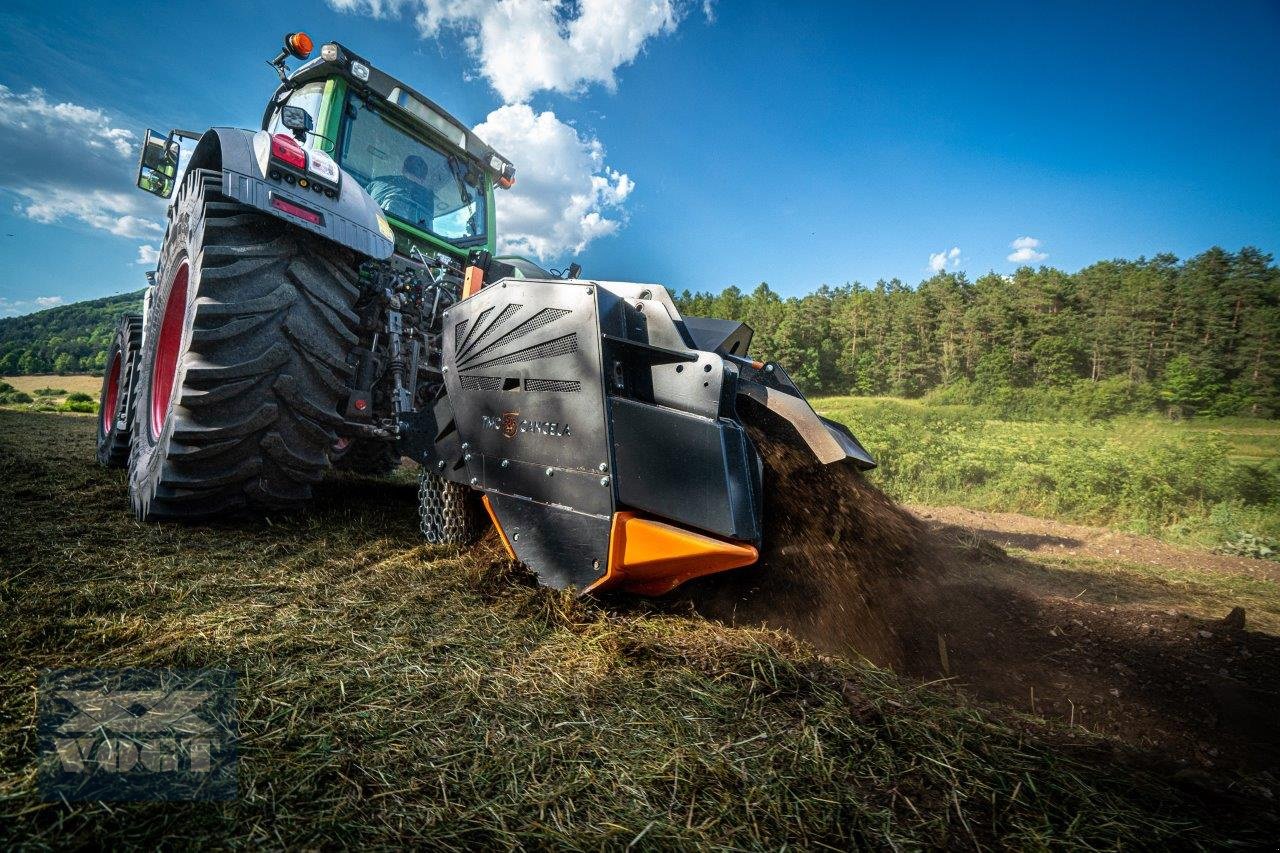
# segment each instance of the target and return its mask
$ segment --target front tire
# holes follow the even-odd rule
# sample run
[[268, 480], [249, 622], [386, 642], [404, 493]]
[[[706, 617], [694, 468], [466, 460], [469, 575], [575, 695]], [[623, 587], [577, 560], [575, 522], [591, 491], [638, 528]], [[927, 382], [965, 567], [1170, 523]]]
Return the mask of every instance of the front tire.
[[130, 471], [130, 501], [138, 519], [200, 519], [234, 509], [288, 510], [306, 503], [327, 468], [352, 370], [345, 357], [355, 343], [356, 258], [349, 252], [223, 196], [219, 172], [192, 169], [172, 207], [141, 355]]
[[96, 458], [103, 467], [121, 469], [127, 467], [130, 455], [133, 420], [133, 401], [136, 394], [139, 350], [142, 336], [142, 316], [128, 315], [121, 319], [108, 352], [100, 399]]

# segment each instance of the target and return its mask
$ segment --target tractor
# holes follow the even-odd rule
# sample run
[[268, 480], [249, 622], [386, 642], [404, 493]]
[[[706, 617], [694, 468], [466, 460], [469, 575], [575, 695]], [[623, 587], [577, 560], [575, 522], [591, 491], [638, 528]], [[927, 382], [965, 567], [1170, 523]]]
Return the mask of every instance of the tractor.
[[526, 259], [497, 255], [495, 195], [516, 182], [516, 167], [435, 102], [339, 42], [323, 43], [316, 58], [308, 35], [291, 32], [271, 63], [280, 78], [257, 130], [225, 127], [144, 135], [137, 187], [170, 201], [163, 244], [139, 316], [123, 317], [110, 351], [102, 389], [97, 455], [103, 465], [128, 468], [129, 503], [138, 520], [194, 522], [230, 513], [269, 514], [303, 507], [331, 467], [382, 476], [409, 459], [418, 466], [420, 531], [430, 543], [462, 545], [476, 538], [487, 515], [512, 559], [522, 562], [547, 586], [661, 595], [689, 579], [752, 564], [760, 554], [769, 479], [757, 444], [766, 433], [794, 443], [822, 464], [874, 468], [874, 461], [847, 428], [817, 416], [781, 366], [749, 355], [753, 330], [738, 321], [683, 316], [662, 285], [585, 279], [576, 263], [557, 275]]

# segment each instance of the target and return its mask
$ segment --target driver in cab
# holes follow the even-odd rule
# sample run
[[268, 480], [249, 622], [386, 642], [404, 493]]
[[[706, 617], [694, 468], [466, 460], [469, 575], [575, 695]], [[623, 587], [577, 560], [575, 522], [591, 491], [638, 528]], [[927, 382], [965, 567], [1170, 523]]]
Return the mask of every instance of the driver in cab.
[[435, 196], [428, 184], [428, 166], [421, 156], [411, 154], [404, 158], [401, 175], [385, 175], [374, 179], [368, 186], [367, 190], [372, 199], [384, 209], [398, 216], [402, 216], [418, 225], [430, 227], [435, 212]]

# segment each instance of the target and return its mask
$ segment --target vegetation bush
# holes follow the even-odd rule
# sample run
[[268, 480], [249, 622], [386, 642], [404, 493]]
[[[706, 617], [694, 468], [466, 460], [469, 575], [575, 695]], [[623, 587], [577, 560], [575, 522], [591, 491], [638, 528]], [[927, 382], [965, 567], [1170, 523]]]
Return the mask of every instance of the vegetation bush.
[[32, 402], [32, 397], [24, 392], [15, 390], [10, 386], [5, 383], [10, 390], [0, 390], [0, 405], [28, 404]]
[[47, 387], [43, 388], [35, 389], [33, 393], [39, 397], [59, 397], [67, 395], [68, 391], [65, 389]]
[[[1075, 422], [1030, 419], [1025, 408], [1018, 419], [992, 418], [984, 406], [941, 405], [938, 394], [923, 404], [912, 401], [842, 397], [815, 400], [820, 412], [848, 424], [881, 463], [873, 476], [895, 499], [933, 505], [957, 504], [993, 511], [1014, 511], [1084, 523], [1110, 525], [1216, 545], [1246, 534], [1263, 538], [1280, 536], [1280, 431], [1273, 430], [1261, 439], [1271, 448], [1271, 459], [1241, 459], [1236, 456], [1229, 424], [1222, 430], [1193, 430], [1157, 416], [1119, 418], [1109, 421]], [[1241, 431], [1255, 431], [1248, 425], [1267, 425], [1265, 421], [1244, 421]]]
[[1232, 539], [1224, 543], [1216, 549], [1220, 553], [1231, 555], [1280, 561], [1280, 542], [1241, 531]]
[[76, 392], [71, 394], [57, 407], [58, 411], [71, 412], [91, 413], [96, 412], [98, 407], [97, 402], [94, 398], [89, 395], [82, 392]]

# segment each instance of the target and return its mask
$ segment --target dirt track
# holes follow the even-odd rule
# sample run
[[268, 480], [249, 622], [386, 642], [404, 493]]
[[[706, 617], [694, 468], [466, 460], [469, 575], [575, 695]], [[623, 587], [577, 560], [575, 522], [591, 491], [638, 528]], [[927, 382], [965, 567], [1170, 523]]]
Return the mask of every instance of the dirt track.
[[[1006, 552], [1004, 547], [1125, 563], [1237, 574], [1271, 580], [1280, 575], [1272, 564], [1181, 549], [1150, 539], [1010, 515], [984, 514], [957, 508], [900, 509], [864, 480], [807, 465], [802, 457], [783, 451], [766, 461], [777, 492], [767, 515], [766, 550], [758, 567], [698, 581], [676, 597], [681, 604], [722, 622], [784, 627], [835, 654], [857, 654], [927, 681], [945, 680], [975, 697], [1165, 751], [1192, 772], [1216, 768], [1274, 772], [1280, 765], [1280, 637], [1249, 629], [1248, 613], [1225, 607], [1217, 618], [1196, 618], [1174, 608], [1154, 608], [1141, 600], [1113, 605], [1066, 591], [1044, 562]], [[1116, 583], [1111, 574], [1096, 573], [1101, 582]], [[1123, 578], [1124, 567], [1108, 570]]]
[[1087, 557], [1137, 564], [1230, 573], [1280, 582], [1280, 563], [1215, 554], [1204, 550], [1179, 547], [1148, 537], [1018, 514], [985, 512], [961, 507], [934, 507], [913, 505], [906, 508], [932, 526], [957, 528], [980, 536], [1003, 548], [1024, 550], [1037, 555]]

